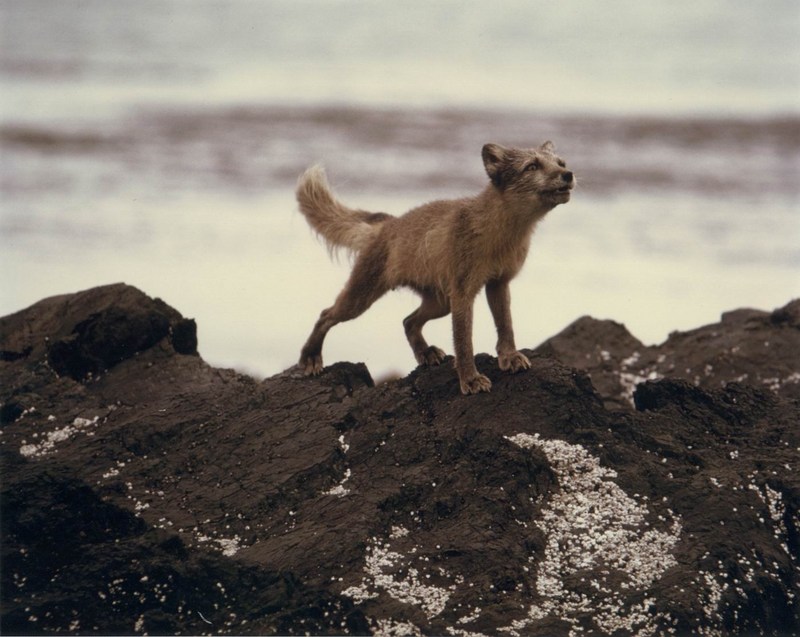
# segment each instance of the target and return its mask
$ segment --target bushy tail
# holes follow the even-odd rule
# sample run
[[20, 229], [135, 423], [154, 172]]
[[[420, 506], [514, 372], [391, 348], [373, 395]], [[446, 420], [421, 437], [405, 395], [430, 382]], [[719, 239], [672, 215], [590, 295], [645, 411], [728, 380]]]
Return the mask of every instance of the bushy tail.
[[323, 168], [319, 165], [313, 165], [298, 180], [296, 195], [300, 210], [310, 225], [325, 241], [331, 253], [337, 248], [344, 248], [354, 254], [362, 250], [378, 233], [380, 228], [390, 215], [383, 213], [372, 213], [349, 208], [340, 203], [332, 193]]

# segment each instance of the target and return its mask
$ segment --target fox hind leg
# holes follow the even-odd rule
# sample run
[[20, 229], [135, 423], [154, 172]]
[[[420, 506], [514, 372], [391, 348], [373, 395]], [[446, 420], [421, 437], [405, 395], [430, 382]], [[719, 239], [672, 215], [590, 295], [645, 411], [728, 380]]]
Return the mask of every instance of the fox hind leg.
[[449, 303], [430, 289], [426, 289], [421, 292], [422, 300], [420, 307], [403, 320], [404, 330], [417, 362], [421, 365], [433, 366], [441, 364], [445, 357], [445, 353], [437, 347], [429, 346], [422, 334], [422, 328], [430, 320], [446, 316], [450, 311]]
[[311, 333], [302, 349], [299, 364], [306, 376], [318, 375], [323, 371], [322, 350], [323, 342], [329, 330], [339, 323], [354, 319], [362, 314], [377, 300], [387, 292], [388, 288], [385, 284], [380, 258], [370, 258], [370, 253], [364, 253], [356, 262], [347, 283], [332, 306], [322, 311]]

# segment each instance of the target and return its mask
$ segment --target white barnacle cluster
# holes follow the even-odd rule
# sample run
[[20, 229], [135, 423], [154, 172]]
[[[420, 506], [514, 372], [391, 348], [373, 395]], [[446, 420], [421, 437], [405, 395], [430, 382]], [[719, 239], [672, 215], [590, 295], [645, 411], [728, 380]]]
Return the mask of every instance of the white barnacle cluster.
[[527, 617], [504, 629], [513, 635], [523, 634], [532, 622], [549, 617], [559, 617], [578, 629], [578, 618], [590, 614], [597, 631], [609, 634], [618, 631], [646, 635], [656, 632], [658, 619], [651, 609], [655, 601], [646, 597], [634, 604], [625, 603], [635, 592], [643, 593], [671, 567], [677, 564], [673, 551], [681, 533], [681, 521], [673, 515], [668, 530], [652, 529], [647, 521], [648, 509], [626, 493], [613, 481], [617, 473], [605, 467], [582, 447], [559, 440], [543, 440], [538, 435], [519, 434], [508, 439], [525, 449], [539, 448], [544, 452], [558, 478], [560, 489], [551, 499], [536, 522], [547, 538], [544, 557], [538, 562], [536, 588], [539, 598], [529, 609]]
[[[232, 525], [234, 521], [229, 513], [225, 513], [224, 518], [212, 525], [212, 519], [200, 520], [197, 525], [191, 528], [177, 528], [178, 533], [188, 533], [199, 544], [205, 544], [210, 548], [216, 550], [229, 557], [236, 555], [243, 547], [248, 546], [239, 534], [234, 532]], [[163, 518], [160, 521], [160, 528], [173, 527], [172, 522]], [[248, 524], [243, 526], [244, 531], [250, 531], [252, 527]], [[244, 519], [240, 512], [235, 517], [240, 521]]]
[[633, 352], [629, 357], [621, 361], [619, 371], [614, 373], [619, 376], [619, 381], [622, 388], [621, 396], [632, 405], [634, 404], [633, 395], [638, 384], [650, 380], [658, 380], [664, 376], [657, 371], [644, 368], [634, 371], [640, 358], [639, 352]]
[[197, 535], [197, 542], [210, 542], [217, 545], [217, 547], [223, 555], [227, 555], [228, 557], [232, 557], [237, 554], [242, 547], [241, 544], [241, 538], [237, 535], [230, 538], [220, 537], [216, 538], [210, 537], [207, 535]]
[[[325, 491], [322, 492], [322, 495], [330, 495], [339, 497], [343, 497], [350, 494], [350, 490], [345, 485], [350, 479], [352, 474], [351, 469], [347, 467], [341, 480], [338, 484]], [[338, 439], [340, 448], [343, 454], [347, 454], [350, 445], [346, 442], [344, 434], [341, 434]]]
[[342, 479], [338, 484], [331, 488], [323, 492], [323, 495], [330, 495], [340, 497], [344, 497], [350, 493], [349, 489], [345, 486], [352, 474], [350, 468], [347, 468]]
[[[756, 483], [752, 482], [747, 486], [749, 490], [754, 491], [767, 507], [769, 513], [769, 517], [773, 525], [773, 535], [780, 544], [784, 552], [791, 556], [792, 554], [789, 548], [787, 539], [789, 535], [784, 519], [785, 510], [786, 510], [783, 500], [783, 495], [780, 491], [773, 489], [767, 484], [763, 484], [763, 491]], [[763, 518], [758, 518], [763, 522]]]
[[787, 385], [800, 383], [800, 372], [794, 372], [782, 379], [778, 376], [761, 379], [762, 384], [767, 386], [770, 391], [777, 393], [785, 386]]
[[[537, 600], [527, 608], [527, 616], [500, 630], [515, 636], [526, 634], [538, 619], [560, 618], [571, 624], [574, 632], [581, 630], [580, 622], [590, 615], [596, 632], [608, 634], [619, 632], [642, 635], [653, 634], [670, 619], [658, 616], [653, 609], [655, 600], [644, 594], [669, 568], [677, 564], [673, 551], [681, 533], [681, 521], [670, 512], [665, 520], [667, 530], [650, 528], [647, 507], [624, 492], [614, 481], [617, 473], [605, 467], [582, 447], [557, 440], [545, 440], [536, 435], [519, 434], [508, 439], [523, 448], [539, 448], [546, 454], [559, 480], [560, 490], [550, 499], [539, 519], [530, 521], [541, 529], [547, 538], [544, 557], [531, 556], [530, 561], [537, 566], [536, 581]], [[430, 620], [442, 614], [458, 586], [464, 583], [462, 575], [451, 576], [440, 569], [438, 573], [430, 568], [407, 528], [394, 526], [386, 539], [372, 538], [365, 554], [364, 576], [360, 584], [345, 589], [342, 593], [358, 603], [386, 594], [398, 601], [419, 608]], [[480, 617], [477, 607], [448, 630], [451, 635], [476, 636], [466, 627]], [[397, 624], [383, 622], [375, 634], [393, 635]]]
[[[399, 541], [406, 545], [409, 532], [405, 527], [393, 527], [389, 541], [382, 541], [376, 537], [372, 538], [367, 548], [364, 569], [365, 575], [360, 584], [343, 590], [343, 594], [353, 599], [357, 603], [377, 597], [383, 592], [398, 601], [421, 609], [430, 620], [443, 612], [454, 590], [465, 581], [461, 575], [451, 577], [441, 569], [434, 569], [429, 566], [429, 558], [420, 552], [421, 547], [412, 544], [405, 553], [393, 549], [393, 545]], [[433, 580], [446, 582], [446, 585], [437, 585]]]
[[422, 637], [422, 633], [419, 628], [410, 622], [397, 621], [390, 619], [378, 619], [373, 622], [373, 635], [376, 637]]
[[[582, 447], [557, 440], [544, 440], [537, 435], [519, 434], [508, 439], [526, 449], [539, 448], [546, 454], [559, 480], [560, 489], [549, 501], [538, 519], [528, 521], [538, 526], [546, 536], [545, 556], [530, 556], [530, 563], [536, 566], [536, 600], [527, 609], [527, 615], [499, 631], [516, 636], [527, 634], [536, 620], [557, 618], [567, 621], [575, 633], [581, 631], [581, 622], [590, 617], [597, 632], [603, 634], [624, 633], [642, 635], [651, 635], [671, 620], [654, 613], [655, 600], [645, 593], [668, 569], [678, 564], [672, 552], [681, 535], [681, 522], [671, 511], [663, 518], [666, 530], [651, 529], [645, 498], [633, 499], [614, 482], [617, 472], [605, 467]], [[431, 569], [407, 528], [395, 525], [386, 539], [371, 538], [366, 551], [363, 580], [342, 592], [358, 604], [385, 594], [398, 601], [419, 608], [430, 620], [441, 615], [458, 586], [464, 584], [463, 576]], [[448, 628], [448, 634], [469, 637], [478, 635], [466, 627], [479, 619], [482, 611], [476, 608]], [[376, 634], [396, 635], [400, 624], [381, 620], [376, 626]], [[408, 625], [403, 624], [405, 634], [415, 634]]]
[[[708, 551], [700, 559], [702, 566], [697, 575], [685, 584], [689, 589], [695, 589], [708, 625], [701, 634], [724, 635], [724, 612], [735, 619], [742, 608], [749, 604], [754, 586], [758, 585], [759, 580], [770, 579], [778, 583], [784, 581], [784, 574], [787, 564], [782, 565], [777, 562], [774, 554], [769, 554], [755, 545], [734, 557], [739, 572], [732, 572], [729, 563], [713, 559]], [[767, 485], [756, 470], [744, 476], [745, 481], [724, 485], [711, 478], [713, 486], [741, 493], [750, 491], [757, 500], [745, 507], [734, 507], [733, 512], [740, 516], [751, 516], [766, 529], [770, 529], [776, 542], [797, 568], [797, 562], [788, 545], [787, 511], [782, 492]], [[787, 599], [792, 603], [797, 597], [793, 591], [787, 591]], [[794, 518], [791, 524], [800, 526], [800, 519]], [[791, 471], [791, 467], [787, 465], [784, 469]]]
[[[55, 448], [57, 444], [64, 442], [81, 432], [92, 435], [91, 428], [97, 425], [100, 416], [96, 416], [92, 419], [79, 417], [75, 418], [71, 424], [45, 433], [41, 437], [37, 434], [32, 435], [37, 441], [33, 443], [29, 443], [24, 440], [20, 450], [20, 454], [28, 458], [45, 456], [55, 452]], [[48, 418], [48, 421], [53, 421]]]

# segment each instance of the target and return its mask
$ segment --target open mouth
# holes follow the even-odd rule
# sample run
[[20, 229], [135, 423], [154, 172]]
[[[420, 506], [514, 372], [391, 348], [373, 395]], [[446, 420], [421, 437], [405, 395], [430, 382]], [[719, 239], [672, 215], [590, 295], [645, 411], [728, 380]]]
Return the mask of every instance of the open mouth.
[[572, 189], [572, 185], [566, 185], [560, 188], [544, 191], [542, 194], [549, 195], [569, 194]]

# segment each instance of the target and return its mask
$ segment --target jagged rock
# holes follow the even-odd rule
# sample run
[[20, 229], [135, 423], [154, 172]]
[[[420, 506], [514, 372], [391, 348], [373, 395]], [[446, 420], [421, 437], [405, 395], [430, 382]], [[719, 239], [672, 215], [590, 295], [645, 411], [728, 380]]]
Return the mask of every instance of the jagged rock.
[[600, 321], [587, 317], [582, 317], [537, 348], [537, 352], [556, 358], [564, 363], [587, 371], [609, 408], [631, 406], [636, 385], [644, 381], [668, 377], [685, 379], [704, 389], [714, 389], [738, 382], [766, 388], [784, 397], [800, 399], [800, 375], [797, 362], [800, 351], [800, 298], [771, 313], [746, 308], [724, 313], [720, 323], [685, 332], [673, 332], [664, 343], [654, 346], [645, 346], [628, 332], [623, 325], [610, 321]]
[[[312, 380], [290, 370], [259, 383], [234, 371], [214, 369], [197, 357], [194, 325], [170, 307], [126, 286], [111, 286], [43, 301], [0, 322], [3, 490], [2, 632], [126, 632], [131, 633], [559, 635], [582, 629], [592, 634], [786, 633], [800, 631], [800, 478], [799, 406], [800, 302], [770, 313], [746, 310], [727, 313], [719, 324], [671, 336], [662, 346], [645, 347], [617, 323], [582, 318], [531, 353], [532, 370], [512, 376], [499, 371], [495, 359], [481, 354], [477, 366], [493, 380], [492, 393], [463, 397], [450, 363], [375, 386], [365, 366], [339, 362]], [[56, 342], [70, 355], [52, 354]]]
[[48, 298], [23, 311], [0, 319], [0, 334], [4, 335], [0, 359], [11, 362], [31, 357], [38, 358], [45, 350], [47, 362], [57, 374], [66, 375], [78, 380], [100, 373], [129, 358], [162, 342], [173, 351], [184, 354], [197, 354], [196, 326], [193, 320], [183, 318], [179, 313], [159, 299], [153, 300], [134, 288], [121, 284], [94, 288], [77, 296], [67, 295]]

